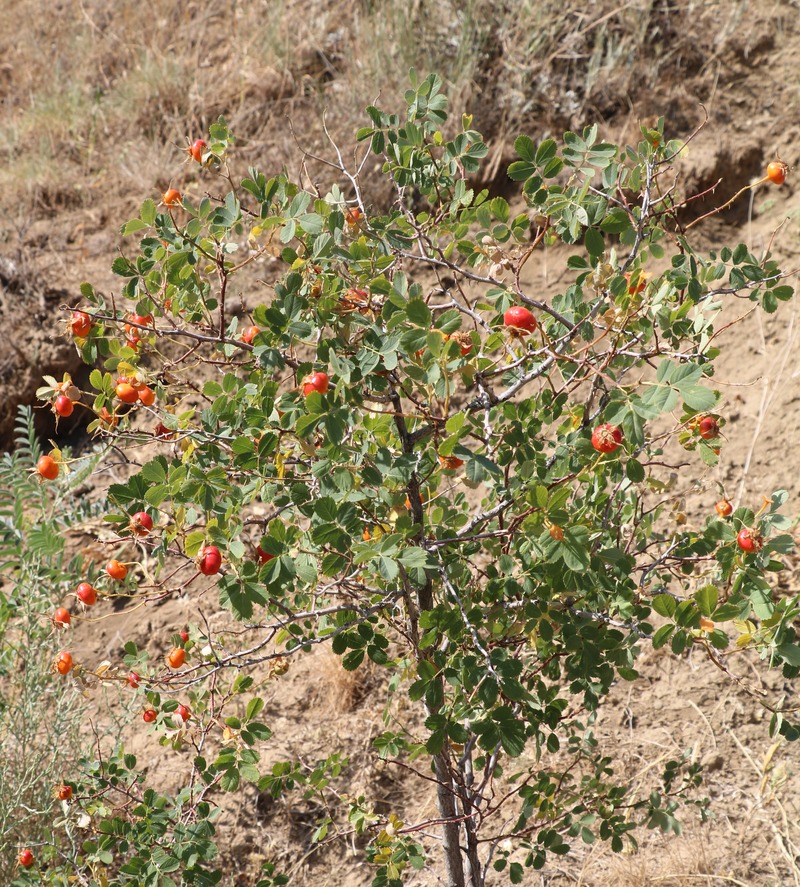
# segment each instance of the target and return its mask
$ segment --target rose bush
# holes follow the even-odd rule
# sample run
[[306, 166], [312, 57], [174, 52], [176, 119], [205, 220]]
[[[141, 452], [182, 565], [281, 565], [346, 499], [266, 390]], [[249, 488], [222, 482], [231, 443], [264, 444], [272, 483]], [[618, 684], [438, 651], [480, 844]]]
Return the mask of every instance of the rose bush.
[[[767, 577], [791, 546], [783, 492], [677, 529], [664, 518], [674, 500], [670, 470], [694, 477], [718, 460], [724, 422], [713, 372], [720, 345], [714, 326], [723, 299], [750, 299], [771, 313], [793, 293], [772, 257], [753, 255], [744, 244], [703, 254], [692, 245], [688, 199], [675, 191], [683, 144], [666, 137], [663, 119], [633, 147], [600, 141], [597, 126], [538, 143], [521, 135], [508, 175], [521, 186], [517, 207], [473, 187], [488, 149], [468, 116], [454, 126], [438, 78], [413, 75], [402, 116], [371, 107], [352, 168], [334, 143], [327, 163], [339, 179], [325, 192], [255, 170], [227, 192], [233, 138], [222, 119], [188, 150], [202, 165], [206, 197], [172, 189], [123, 227], [140, 244], [113, 262], [122, 290], [113, 300], [87, 285], [71, 330], [91, 370], [93, 429], [121, 451], [150, 439], [157, 449], [127, 480], [110, 485], [107, 523], [165, 567], [158, 587], [124, 587], [135, 603], [191, 590], [201, 572], [215, 577], [220, 605], [242, 629], [223, 643], [202, 622], [176, 643], [166, 667], [128, 643], [126, 660], [103, 674], [76, 660], [77, 680], [132, 682], [164, 746], [195, 746], [183, 792], [170, 799], [145, 786], [130, 755], [87, 764], [69, 814], [97, 824], [95, 832], [56, 865], [90, 885], [114, 874], [118, 883], [216, 883], [213, 790], [235, 791], [244, 779], [276, 797], [296, 791], [329, 799], [314, 840], [363, 834], [377, 885], [399, 884], [407, 867], [438, 865], [448, 885], [482, 885], [491, 866], [513, 883], [577, 841], [605, 840], [620, 851], [641, 826], [674, 829], [681, 800], [703, 807], [700, 766], [685, 759], [667, 762], [658, 788], [639, 797], [592, 735], [596, 713], [616, 681], [635, 681], [640, 650], [668, 646], [676, 657], [693, 645], [727, 671], [721, 652], [736, 642], [794, 678], [800, 671], [796, 597], [773, 597]], [[347, 762], [335, 751], [312, 768], [291, 760], [265, 769], [259, 762], [271, 728], [258, 719], [265, 702], [252, 692], [255, 674], [280, 675], [297, 655], [327, 644], [349, 671], [368, 660], [387, 671], [388, 705], [402, 692], [420, 709], [417, 727], [385, 729], [373, 742], [375, 758], [415, 767], [437, 786], [438, 816], [426, 821], [410, 810], [380, 815], [369, 797], [343, 799], [332, 789]], [[559, 242], [571, 281], [551, 299], [530, 291], [523, 271], [539, 250]], [[234, 287], [266, 255], [279, 257], [286, 271], [247, 318], [237, 311]], [[383, 211], [365, 193], [360, 171], [374, 156], [394, 191], [394, 203]], [[794, 740], [795, 722], [775, 707], [770, 730]], [[287, 881], [267, 865], [261, 885]], [[420, 835], [437, 829], [439, 847]]]

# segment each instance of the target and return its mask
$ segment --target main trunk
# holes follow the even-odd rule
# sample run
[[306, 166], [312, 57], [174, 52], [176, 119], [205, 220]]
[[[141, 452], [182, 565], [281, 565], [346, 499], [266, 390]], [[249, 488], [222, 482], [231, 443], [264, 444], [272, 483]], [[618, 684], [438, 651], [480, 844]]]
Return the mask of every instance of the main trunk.
[[460, 825], [457, 819], [458, 814], [446, 747], [434, 757], [434, 763], [438, 784], [437, 789], [438, 811], [441, 819], [446, 872], [445, 883], [448, 887], [467, 887], [465, 880], [463, 862], [459, 843]]

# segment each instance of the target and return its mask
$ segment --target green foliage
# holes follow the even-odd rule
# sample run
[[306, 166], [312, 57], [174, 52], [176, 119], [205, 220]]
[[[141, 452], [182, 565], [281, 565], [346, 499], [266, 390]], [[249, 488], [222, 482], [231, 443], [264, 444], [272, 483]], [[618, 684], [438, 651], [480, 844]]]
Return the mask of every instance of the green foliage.
[[[82, 762], [87, 781], [80, 792], [89, 801], [70, 809], [70, 817], [91, 816], [97, 824], [98, 837], [83, 842], [80, 855], [73, 862], [80, 871], [85, 866], [97, 874], [115, 861], [115, 883], [159, 887], [174, 887], [178, 884], [195, 884], [210, 887], [221, 882], [221, 873], [206, 866], [217, 857], [217, 848], [212, 839], [215, 831], [213, 823], [220, 811], [205, 801], [196, 800], [188, 788], [172, 798], [145, 787], [134, 755], [124, 755], [120, 750], [106, 762]], [[122, 806], [118, 802], [129, 798], [129, 804]]]
[[82, 522], [105, 506], [76, 501], [75, 489], [100, 458], [95, 455], [86, 458], [76, 472], [53, 483], [41, 484], [34, 468], [41, 453], [30, 409], [21, 408], [17, 421], [14, 452], [3, 454], [0, 464], [0, 702], [0, 780], [5, 788], [0, 796], [0, 868], [7, 873], [14, 870], [18, 847], [50, 838], [55, 805], [52, 789], [63, 781], [62, 773], [78, 756], [80, 723], [86, 703], [71, 689], [52, 695], [52, 662], [60, 641], [51, 622], [53, 609], [83, 570], [83, 558], [66, 555], [64, 534], [68, 528]]
[[[514, 216], [508, 202], [470, 185], [488, 149], [468, 117], [454, 136], [444, 136], [448, 108], [440, 78], [413, 74], [404, 116], [373, 108], [357, 139], [378, 158], [397, 198], [388, 212], [375, 212], [336, 148], [341, 181], [324, 194], [252, 169], [239, 189], [160, 211], [149, 201], [123, 231], [141, 236], [138, 253], [115, 260], [126, 312], [84, 289], [94, 326], [87, 344], [106, 361], [91, 375], [96, 411], [114, 410], [114, 373], [151, 385], [157, 393], [155, 441], [173, 441], [109, 490], [109, 523], [130, 536], [132, 515], [146, 509], [156, 526], [137, 540], [170, 574], [159, 589], [139, 592], [143, 600], [187, 589], [197, 577], [191, 560], [206, 543], [222, 549], [227, 567], [216, 581], [220, 605], [241, 623], [238, 645], [198, 626], [186, 646], [195, 670], [185, 683], [151, 669], [145, 694], [163, 743], [180, 749], [187, 740], [175, 718], [177, 689], [191, 689], [192, 716], [204, 738], [264, 666], [276, 676], [290, 659], [326, 642], [350, 672], [369, 661], [387, 670], [391, 691], [419, 704], [420, 730], [384, 731], [375, 743], [375, 755], [402, 763], [425, 756], [437, 776], [439, 812], [450, 882], [464, 884], [462, 845], [473, 873], [481, 870], [480, 842], [503, 822], [515, 850], [500, 852], [494, 865], [514, 882], [579, 841], [605, 840], [619, 852], [641, 826], [678, 831], [677, 808], [686, 800], [699, 805], [700, 769], [687, 759], [667, 763], [660, 788], [638, 796], [591, 732], [596, 713], [615, 682], [636, 680], [640, 649], [669, 645], [676, 656], [692, 645], [715, 661], [733, 639], [794, 676], [800, 668], [795, 598], [774, 599], [767, 578], [792, 545], [779, 491], [756, 513], [745, 507], [699, 526], [669, 527], [669, 465], [677, 454], [699, 470], [717, 460], [721, 440], [702, 432], [705, 417], [724, 425], [713, 381], [719, 297], [739, 294], [772, 311], [792, 294], [775, 262], [741, 246], [702, 256], [694, 250], [674, 182], [682, 145], [665, 139], [663, 119], [633, 148], [599, 142], [597, 126], [538, 144], [520, 136], [509, 175], [521, 185], [526, 208]], [[226, 744], [213, 757], [194, 756], [191, 779], [231, 792], [245, 779], [274, 796], [319, 796], [323, 810], [314, 840], [367, 832], [376, 885], [399, 885], [406, 870], [426, 865], [417, 825], [377, 815], [367, 798], [342, 804], [333, 785], [345, 764], [336, 753], [314, 766], [285, 760], [264, 771], [258, 746], [272, 735], [251, 700], [244, 715], [226, 716]], [[145, 793], [123, 824], [110, 826], [116, 853], [124, 833], [134, 853], [118, 870], [141, 878], [195, 875], [181, 848], [192, 847], [198, 865], [214, 858], [208, 831], [191, 833], [184, 845], [183, 802]], [[253, 259], [279, 253], [286, 272], [251, 316], [259, 331], [245, 342], [228, 294]], [[531, 298], [520, 274], [540, 244], [567, 244], [570, 281], [551, 300]], [[121, 413], [102, 419], [119, 448], [146, 440]], [[232, 139], [223, 120], [214, 128], [210, 176], [223, 171]], [[538, 326], [529, 336], [504, 326], [504, 313], [514, 304], [534, 310]], [[622, 443], [602, 449], [591, 433], [603, 423], [618, 426]], [[328, 374], [329, 389], [304, 394], [303, 381], [314, 371]], [[751, 553], [739, 548], [736, 533], [747, 526], [758, 541]], [[778, 711], [772, 728], [794, 739], [798, 730]], [[123, 342], [124, 322], [139, 324], [136, 347]], [[145, 657], [130, 647], [127, 666], [148, 666]], [[165, 344], [183, 342], [184, 356], [167, 355]], [[195, 803], [192, 815], [204, 823], [211, 811]], [[206, 362], [209, 376], [197, 382], [196, 359]], [[488, 798], [502, 781], [504, 803]], [[172, 850], [155, 841], [169, 832]], [[282, 882], [269, 868], [264, 884]]]

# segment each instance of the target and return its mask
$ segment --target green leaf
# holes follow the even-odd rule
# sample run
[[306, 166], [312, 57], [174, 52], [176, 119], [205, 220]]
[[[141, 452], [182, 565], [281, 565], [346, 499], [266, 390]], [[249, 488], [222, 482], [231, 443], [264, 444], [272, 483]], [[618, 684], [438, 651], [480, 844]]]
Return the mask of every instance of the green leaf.
[[587, 260], [583, 256], [573, 255], [568, 258], [567, 263], [567, 267], [573, 270], [585, 270], [591, 267]]
[[430, 328], [432, 323], [432, 318], [431, 311], [422, 299], [410, 299], [407, 305], [406, 311], [409, 321], [417, 326], [421, 327]]
[[502, 706], [491, 715], [497, 725], [501, 743], [506, 752], [512, 757], [517, 757], [521, 755], [525, 747], [526, 733], [525, 724], [514, 716], [513, 711], [507, 706]]
[[191, 558], [195, 557], [199, 552], [205, 541], [206, 537], [205, 531], [201, 530], [196, 530], [187, 535], [184, 545], [184, 551], [187, 556]]
[[671, 386], [654, 384], [648, 388], [640, 399], [632, 399], [633, 410], [644, 419], [656, 418], [663, 413], [671, 412], [678, 404], [678, 394]]
[[783, 301], [788, 301], [793, 297], [794, 291], [793, 287], [786, 285], [773, 287], [772, 292], [776, 299]]
[[718, 599], [718, 591], [715, 585], [706, 585], [695, 593], [694, 598], [702, 615], [710, 618], [714, 612]]
[[716, 406], [718, 399], [716, 393], [702, 386], [689, 386], [681, 389], [681, 394], [685, 405], [690, 409], [699, 412], [711, 410]]
[[148, 226], [152, 226], [155, 224], [156, 216], [156, 204], [151, 198], [147, 198], [143, 202], [140, 209], [140, 215], [143, 222]]
[[778, 301], [775, 297], [773, 291], [769, 290], [764, 292], [762, 299], [762, 307], [766, 313], [771, 314], [777, 310], [778, 306]]
[[[607, 233], [615, 234], [619, 234], [631, 228], [631, 221], [627, 212], [618, 206], [610, 210], [606, 216], [600, 223], [601, 230]], [[651, 245], [651, 252], [654, 246]]]
[[179, 868], [180, 864], [179, 860], [169, 854], [162, 848], [157, 846], [153, 848], [151, 855], [151, 861], [158, 869], [161, 874], [175, 871]]
[[784, 643], [777, 646], [776, 649], [777, 654], [786, 662], [793, 666], [800, 666], [800, 646], [788, 643]]
[[378, 568], [380, 573], [388, 582], [392, 582], [396, 580], [399, 574], [399, 568], [396, 561], [388, 557], [382, 556], [378, 558]]
[[533, 164], [525, 161], [515, 161], [508, 166], [508, 176], [514, 181], [522, 181], [526, 180], [536, 173], [537, 169]]
[[481, 454], [473, 453], [471, 459], [466, 463], [465, 474], [468, 480], [473, 483], [479, 483], [483, 481], [490, 475], [501, 475], [502, 471], [496, 463]]
[[221, 790], [228, 792], [233, 792], [239, 787], [240, 781], [240, 775], [239, 770], [235, 767], [229, 767], [223, 773], [219, 783]]
[[742, 609], [740, 605], [728, 603], [723, 603], [710, 615], [714, 622], [720, 623], [742, 618]]
[[166, 462], [162, 459], [155, 459], [145, 464], [140, 471], [140, 475], [145, 482], [149, 484], [163, 483], [167, 480], [166, 467]]
[[549, 138], [542, 141], [536, 150], [535, 163], [540, 166], [546, 166], [556, 156], [557, 148], [557, 142], [553, 139]]
[[641, 463], [632, 457], [626, 464], [626, 476], [634, 483], [642, 483], [645, 479], [645, 470]]
[[404, 351], [408, 354], [414, 355], [418, 351], [423, 350], [427, 345], [428, 330], [423, 328], [416, 328], [405, 331], [401, 338], [401, 344]]
[[365, 648], [349, 651], [342, 659], [342, 665], [345, 670], [350, 671], [356, 670], [361, 664], [365, 655]]
[[128, 236], [141, 230], [148, 228], [148, 225], [139, 219], [134, 219], [127, 222], [126, 224], [122, 226], [121, 231], [122, 236]]
[[257, 739], [262, 741], [266, 741], [272, 737], [272, 730], [265, 725], [259, 722], [249, 722], [246, 728], [248, 732]]
[[534, 150], [534, 145], [532, 140], [528, 136], [522, 135], [514, 141], [514, 150], [523, 160], [531, 163], [540, 162], [537, 155]]
[[230, 610], [235, 617], [240, 620], [252, 619], [254, 610], [254, 604], [258, 603], [264, 605], [267, 601], [263, 594], [250, 586], [241, 586], [234, 576], [230, 582], [226, 576], [226, 581], [220, 582], [220, 605], [224, 608]]
[[399, 557], [399, 561], [406, 567], [410, 569], [415, 568], [423, 569], [435, 567], [435, 562], [430, 554], [423, 549], [415, 546], [411, 546], [402, 550]]
[[380, 131], [375, 131], [372, 137], [371, 146], [372, 153], [381, 154], [384, 152], [385, 144], [385, 138], [384, 133]]
[[316, 235], [322, 232], [324, 224], [323, 218], [318, 213], [307, 213], [299, 216], [297, 220], [305, 232], [311, 235]]
[[577, 572], [587, 570], [590, 564], [589, 553], [589, 533], [588, 528], [579, 525], [565, 528], [564, 537], [559, 544], [559, 550], [566, 566], [572, 571]]
[[503, 197], [496, 197], [491, 202], [491, 209], [496, 218], [503, 223], [507, 223], [509, 218], [509, 206]]
[[685, 631], [678, 631], [672, 638], [671, 647], [672, 651], [676, 656], [681, 654], [689, 646], [691, 642], [689, 637]]
[[657, 594], [652, 600], [652, 606], [655, 612], [666, 618], [672, 618], [677, 608], [677, 601], [671, 594]]
[[438, 731], [431, 734], [425, 744], [425, 748], [429, 755], [436, 755], [440, 753], [444, 745], [445, 737], [444, 731]]
[[462, 412], [458, 412], [449, 418], [445, 424], [445, 428], [448, 434], [455, 434], [460, 431], [466, 420], [466, 415]]
[[757, 618], [761, 620], [767, 620], [774, 614], [774, 605], [772, 599], [771, 589], [768, 587], [758, 587], [751, 589], [748, 595], [754, 613]]
[[603, 237], [601, 233], [597, 228], [590, 227], [586, 229], [584, 236], [584, 244], [591, 257], [595, 259], [599, 258], [605, 252], [605, 245]]
[[249, 701], [247, 706], [245, 718], [246, 721], [251, 721], [264, 707], [264, 701], [259, 697], [255, 697]]
[[138, 276], [138, 273], [130, 261], [124, 257], [118, 256], [112, 263], [112, 272], [118, 276], [127, 277], [134, 277]]

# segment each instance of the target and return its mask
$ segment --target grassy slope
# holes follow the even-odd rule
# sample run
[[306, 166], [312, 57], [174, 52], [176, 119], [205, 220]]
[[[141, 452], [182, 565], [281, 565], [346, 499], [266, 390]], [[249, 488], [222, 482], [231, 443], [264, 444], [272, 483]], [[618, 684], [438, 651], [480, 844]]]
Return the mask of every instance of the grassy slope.
[[[363, 106], [380, 94], [388, 100], [404, 87], [408, 67], [437, 70], [448, 81], [454, 109], [479, 111], [475, 123], [489, 135], [496, 149], [495, 171], [520, 128], [537, 132], [579, 125], [589, 119], [623, 119], [632, 107], [645, 114], [664, 110], [656, 98], [669, 95], [688, 78], [705, 75], [707, 100], [719, 69], [716, 54], [737, 31], [746, 4], [618, 2], [564, 3], [557, 0], [497, 3], [487, 0], [433, 4], [428, 0], [347, 3], [316, 0], [301, 6], [281, 0], [268, 4], [209, 4], [163, 0], [154, 6], [133, 0], [67, 0], [55, 11], [41, 0], [20, 0], [0, 22], [0, 87], [4, 124], [0, 132], [0, 187], [3, 227], [25, 226], [33, 219], [70, 208], [135, 200], [149, 187], [165, 188], [173, 174], [175, 151], [222, 113], [247, 143], [247, 158], [271, 167], [294, 162], [297, 152], [285, 122], [287, 115], [311, 147], [320, 140], [320, 113], [325, 107], [332, 131], [349, 136], [361, 120]], [[697, 112], [673, 102], [670, 115], [678, 129], [688, 129]]]

